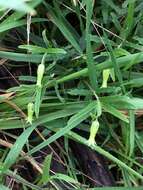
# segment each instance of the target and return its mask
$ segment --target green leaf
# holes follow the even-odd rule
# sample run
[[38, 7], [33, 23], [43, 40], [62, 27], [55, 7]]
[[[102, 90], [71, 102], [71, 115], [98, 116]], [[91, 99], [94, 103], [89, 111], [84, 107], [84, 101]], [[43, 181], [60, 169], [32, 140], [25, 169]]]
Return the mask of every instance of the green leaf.
[[22, 149], [26, 142], [27, 142], [28, 138], [32, 132], [35, 128], [36, 127], [34, 124], [33, 126], [28, 128], [20, 135], [11, 149], [8, 154], [3, 164], [2, 172], [4, 172], [12, 166], [16, 161], [16, 160], [20, 153]]
[[75, 184], [76, 184], [79, 182], [77, 181], [71, 177], [64, 174], [58, 173], [54, 174], [56, 175], [51, 176], [51, 179], [57, 179], [61, 180]]
[[56, 54], [66, 54], [66, 51], [64, 49], [58, 48], [45, 48], [34, 45], [20, 45], [19, 48], [28, 50], [29, 51], [33, 53], [37, 53], [41, 54], [41, 53]]
[[43, 164], [43, 172], [42, 177], [40, 181], [40, 185], [41, 183], [44, 184], [45, 184], [49, 182], [50, 178], [50, 169], [52, 158], [52, 154], [51, 154], [47, 156], [46, 157]]
[[19, 175], [15, 173], [13, 172], [15, 171], [7, 170], [9, 171], [5, 172], [5, 175], [11, 177], [13, 179], [14, 177], [15, 181], [15, 182], [20, 183], [24, 186], [27, 186], [27, 189], [29, 186], [30, 189], [35, 190], [44, 190], [42, 188], [36, 185], [35, 185], [31, 182], [29, 182], [23, 178]]
[[134, 87], [139, 87], [143, 86], [143, 78], [134, 78], [136, 79], [132, 79], [124, 83], [124, 85], [127, 85], [127, 87], [131, 87], [129, 88]]
[[[17, 20], [13, 19], [15, 20], [7, 23], [1, 24], [0, 25], [0, 33], [4, 32], [11, 29], [22, 26], [27, 24], [27, 21], [25, 19], [21, 20]], [[34, 18], [30, 21], [33, 23], [43, 22], [47, 22], [49, 20], [42, 18]]]
[[137, 109], [137, 106], [135, 102], [134, 103], [134, 98], [131, 98], [127, 96], [122, 96], [116, 95], [114, 96], [110, 96], [102, 97], [100, 98], [101, 102], [109, 104], [110, 102], [110, 105], [118, 109], [118, 110], [123, 109], [128, 109], [126, 110], [133, 109], [131, 110]]
[[136, 108], [134, 109], [143, 109], [143, 99], [141, 98], [134, 98], [136, 97], [130, 99], [132, 100], [130, 100], [131, 104]]
[[[82, 53], [82, 51], [79, 45], [76, 40], [74, 34], [73, 36], [73, 32], [68, 28], [72, 28], [70, 27], [72, 26], [68, 27], [69, 25], [70, 24], [66, 21], [65, 23], [65, 20], [60, 9], [59, 10], [58, 12], [55, 11], [56, 9], [53, 9], [50, 5], [45, 2], [44, 3], [47, 8], [50, 15], [50, 18], [53, 23], [58, 27], [61, 32], [65, 37], [80, 54]], [[56, 7], [57, 8], [58, 10], [58, 7]]]
[[[16, 53], [10, 52], [0, 51], [0, 57], [2, 58], [6, 58], [14, 61], [21, 62], [27, 62], [36, 63], [40, 63], [42, 59], [43, 55], [39, 54], [30, 54]], [[52, 54], [54, 55], [50, 54], [52, 55], [47, 55], [46, 57], [46, 61], [51, 61], [61, 59], [63, 59], [63, 56], [62, 55], [58, 55]]]
[[130, 110], [129, 113], [129, 130], [130, 128], [129, 137], [129, 157], [132, 157], [134, 155], [135, 143], [135, 114], [133, 110]]
[[86, 53], [87, 61], [88, 73], [91, 85], [94, 91], [95, 89], [96, 91], [97, 86], [97, 82], [96, 71], [94, 67], [94, 61], [93, 56], [91, 43], [90, 39], [91, 33], [90, 28], [91, 20], [93, 12], [94, 2], [93, 0], [89, 0], [87, 1], [86, 2]]
[[143, 146], [142, 135], [139, 134], [141, 133], [136, 132], [135, 135], [135, 140], [137, 145], [142, 153], [143, 153]]
[[128, 116], [126, 116], [123, 114], [118, 110], [109, 104], [108, 104], [104, 102], [104, 104], [102, 101], [102, 106], [105, 111], [109, 113], [118, 118], [127, 123], [129, 123], [129, 121], [127, 117]]
[[105, 40], [106, 38], [106, 43], [110, 56], [111, 62], [112, 60], [114, 70], [117, 78], [118, 78], [119, 83], [122, 90], [123, 94], [125, 94], [126, 90], [124, 86], [123, 85], [123, 79], [122, 75], [121, 70], [117, 61], [116, 56], [114, 52], [111, 44], [109, 40], [108, 41], [108, 37], [106, 33], [107, 32], [102, 31], [104, 32]]
[[134, 19], [135, 7], [135, 2], [136, 4], [135, 0], [130, 0], [132, 1], [129, 1], [128, 7], [128, 11], [124, 24], [123, 29], [121, 31], [120, 36], [126, 40], [132, 31], [134, 23]]

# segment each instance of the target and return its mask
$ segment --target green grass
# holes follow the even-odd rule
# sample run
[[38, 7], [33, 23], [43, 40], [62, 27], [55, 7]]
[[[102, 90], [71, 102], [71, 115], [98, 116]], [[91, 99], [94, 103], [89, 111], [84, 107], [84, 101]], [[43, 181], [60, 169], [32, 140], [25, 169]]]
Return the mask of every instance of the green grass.
[[[4, 84], [6, 89], [0, 89], [0, 135], [0, 189], [7, 190], [15, 188], [17, 184], [21, 190], [35, 189], [38, 190], [54, 189], [63, 190], [63, 185], [68, 189], [99, 189], [107, 190], [113, 188], [103, 187], [99, 188], [91, 184], [88, 176], [82, 171], [80, 163], [72, 152], [70, 145], [71, 140], [84, 145], [103, 156], [104, 156], [108, 164], [108, 169], [115, 178], [115, 183], [113, 189], [122, 190], [126, 190], [130, 189], [137, 190], [143, 189], [143, 168], [142, 164], [143, 142], [142, 118], [143, 112], [143, 99], [142, 92], [143, 80], [142, 67], [143, 57], [142, 52], [143, 48], [142, 21], [143, 15], [142, 10], [143, 4], [141, 0], [126, 0], [120, 1], [108, 0], [95, 1], [89, 0], [74, 0], [68, 1], [64, 0], [60, 1], [56, 0], [49, 1], [33, 0], [29, 2], [16, 0], [6, 1], [0, 0], [0, 37], [1, 41], [0, 56], [0, 87]], [[26, 178], [26, 174], [19, 172], [21, 165], [27, 161], [36, 173], [32, 181]], [[89, 144], [88, 138], [90, 131], [90, 127], [96, 118], [99, 122], [99, 128], [95, 138], [96, 144]], [[52, 163], [55, 157], [65, 167], [65, 172], [56, 172], [52, 171]], [[44, 64], [45, 68], [41, 76], [42, 84], [37, 86], [37, 68], [41, 63]], [[36, 160], [36, 155], [41, 155], [41, 151], [45, 152], [45, 157], [42, 161]], [[29, 103], [33, 103], [34, 107], [31, 113], [27, 109]], [[5, 76], [1, 76], [2, 70], [6, 71]], [[9, 85], [10, 79], [15, 85]], [[103, 83], [107, 83], [107, 87], [102, 87]], [[31, 118], [29, 124], [27, 121], [28, 116]], [[21, 73], [17, 75], [17, 69]], [[60, 153], [55, 152], [57, 151], [56, 145]], [[6, 76], [11, 77], [7, 80]], [[50, 152], [46, 152], [50, 148]]]

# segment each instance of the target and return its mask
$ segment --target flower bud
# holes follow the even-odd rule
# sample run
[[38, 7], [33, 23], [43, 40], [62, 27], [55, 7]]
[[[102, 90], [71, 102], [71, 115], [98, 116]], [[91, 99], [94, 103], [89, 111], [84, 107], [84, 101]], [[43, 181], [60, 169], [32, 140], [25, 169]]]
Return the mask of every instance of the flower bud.
[[73, 0], [74, 7], [75, 6], [77, 6], [77, 0]]
[[41, 64], [39, 64], [37, 71], [37, 84], [36, 85], [40, 87], [42, 86], [42, 81], [45, 70], [45, 66], [42, 62]]
[[109, 78], [110, 73], [110, 69], [104, 69], [103, 72], [103, 80], [101, 88], [107, 88], [107, 82]]
[[99, 123], [97, 119], [93, 121], [90, 128], [90, 135], [88, 140], [88, 144], [91, 146], [92, 146], [96, 144], [95, 139], [97, 132], [99, 128]]
[[31, 103], [28, 103], [27, 108], [27, 123], [28, 123], [32, 124], [34, 111], [34, 105], [31, 101]]

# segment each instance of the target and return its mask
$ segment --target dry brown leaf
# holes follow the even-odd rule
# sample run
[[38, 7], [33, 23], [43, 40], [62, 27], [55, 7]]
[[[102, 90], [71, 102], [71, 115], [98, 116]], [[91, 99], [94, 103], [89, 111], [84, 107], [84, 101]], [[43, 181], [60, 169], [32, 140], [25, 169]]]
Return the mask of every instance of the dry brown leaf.
[[0, 98], [9, 99], [14, 93], [15, 92], [11, 92], [9, 93], [2, 94], [1, 93]]

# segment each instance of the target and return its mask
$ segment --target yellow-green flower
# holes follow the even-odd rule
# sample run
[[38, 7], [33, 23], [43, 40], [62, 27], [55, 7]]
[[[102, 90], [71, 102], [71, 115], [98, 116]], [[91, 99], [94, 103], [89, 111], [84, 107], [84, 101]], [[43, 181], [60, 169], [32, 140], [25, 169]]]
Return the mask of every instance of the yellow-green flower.
[[109, 77], [110, 73], [110, 69], [104, 69], [103, 72], [103, 80], [101, 88], [107, 88], [107, 84]]
[[95, 139], [97, 132], [99, 128], [99, 123], [97, 119], [93, 121], [90, 128], [90, 135], [88, 141], [89, 146], [92, 146], [96, 144]]
[[27, 122], [28, 123], [32, 124], [34, 111], [34, 105], [31, 101], [29, 104], [28, 102], [27, 109], [27, 120], [26, 118]]
[[43, 86], [42, 85], [42, 81], [45, 70], [45, 66], [42, 62], [41, 64], [39, 64], [37, 71], [37, 84], [35, 84], [39, 87]]

